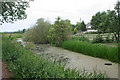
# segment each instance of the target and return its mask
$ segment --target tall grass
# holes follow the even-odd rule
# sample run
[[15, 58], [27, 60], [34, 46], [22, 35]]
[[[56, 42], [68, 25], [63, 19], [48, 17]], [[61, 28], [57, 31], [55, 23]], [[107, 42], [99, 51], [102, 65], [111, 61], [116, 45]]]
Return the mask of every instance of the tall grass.
[[89, 55], [95, 57], [104, 58], [102, 59], [107, 59], [113, 62], [118, 62], [118, 48], [117, 47], [105, 46], [101, 44], [92, 44], [88, 42], [76, 40], [68, 40], [70, 41], [66, 41], [62, 43], [62, 47], [69, 50], [84, 54]]
[[14, 42], [4, 37], [3, 38], [3, 48], [2, 46], [3, 52], [2, 51], [3, 55], [3, 58], [2, 58], [4, 62], [6, 62], [8, 65], [10, 70], [14, 73], [16, 79], [17, 78], [21, 78], [19, 79], [28, 78], [92, 78], [90, 77], [95, 78], [93, 77], [98, 78], [104, 78], [104, 75], [100, 73], [91, 73], [89, 74], [85, 72], [84, 71], [80, 72], [75, 69], [66, 68], [65, 70], [65, 65], [63, 65], [59, 62], [52, 62], [51, 60], [47, 59], [41, 58], [41, 56], [35, 56], [31, 51], [27, 50], [21, 45], [19, 44], [21, 43]]

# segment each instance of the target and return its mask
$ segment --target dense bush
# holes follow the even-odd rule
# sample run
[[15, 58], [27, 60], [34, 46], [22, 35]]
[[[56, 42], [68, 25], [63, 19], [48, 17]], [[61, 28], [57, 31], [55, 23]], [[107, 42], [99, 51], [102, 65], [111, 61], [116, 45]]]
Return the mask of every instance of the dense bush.
[[21, 45], [19, 44], [21, 43], [16, 43], [14, 40], [14, 42], [4, 37], [3, 38], [3, 42], [2, 46], [3, 46], [2, 48], [3, 52], [2, 50], [3, 56], [2, 54], [3, 58], [2, 59], [8, 64], [10, 71], [12, 71], [14, 74], [15, 78], [22, 80], [24, 79], [22, 78], [35, 78], [33, 79], [38, 78], [92, 78], [90, 77], [95, 78], [104, 78], [104, 77], [100, 72], [99, 74], [95, 72], [96, 73], [89, 73], [91, 74], [84, 72], [86, 71], [82, 71], [80, 72], [75, 69], [66, 68], [65, 70], [65, 65], [63, 65], [59, 62], [52, 62], [51, 60], [42, 58], [41, 56], [35, 56], [31, 51], [27, 50]]
[[62, 47], [69, 50], [84, 54], [92, 56], [101, 58], [106, 59], [107, 59], [114, 62], [118, 62], [118, 48], [117, 47], [105, 46], [101, 44], [92, 44], [88, 42], [76, 40], [68, 40], [70, 41], [66, 41], [62, 43]]
[[45, 19], [40, 18], [42, 19], [38, 19], [35, 26], [30, 29], [24, 33], [23, 40], [26, 41], [37, 43], [48, 43], [48, 41], [47, 37], [51, 24], [49, 22], [45, 21], [43, 20]]
[[52, 43], [56, 44], [56, 46], [60, 46], [62, 42], [69, 39], [71, 35], [72, 31], [72, 26], [69, 20], [61, 20], [58, 16], [57, 21], [55, 21], [55, 22], [51, 28], [48, 35], [49, 42]]

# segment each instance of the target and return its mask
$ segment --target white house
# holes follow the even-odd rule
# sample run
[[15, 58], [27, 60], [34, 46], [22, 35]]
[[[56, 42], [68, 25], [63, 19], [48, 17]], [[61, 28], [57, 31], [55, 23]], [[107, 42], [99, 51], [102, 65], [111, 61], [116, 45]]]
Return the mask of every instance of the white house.
[[88, 32], [97, 32], [97, 30], [92, 29], [90, 24], [89, 22], [86, 26], [87, 31], [85, 31], [85, 33]]

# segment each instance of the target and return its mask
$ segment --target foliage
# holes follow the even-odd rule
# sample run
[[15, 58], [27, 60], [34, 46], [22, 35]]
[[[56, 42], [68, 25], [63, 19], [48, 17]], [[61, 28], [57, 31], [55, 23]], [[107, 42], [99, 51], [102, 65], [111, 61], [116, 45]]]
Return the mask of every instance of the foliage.
[[72, 24], [72, 30], [73, 32], [75, 27], [76, 29], [76, 25]]
[[86, 37], [82, 36], [81, 37], [80, 39], [79, 37], [79, 41], [88, 41], [89, 43], [89, 41]]
[[3, 52], [2, 50], [3, 56], [2, 54], [3, 58], [1, 59], [7, 63], [10, 70], [11, 71], [16, 75], [14, 75], [18, 80], [18, 78], [22, 80], [26, 78], [42, 79], [43, 78], [104, 78], [105, 76], [103, 74], [94, 72], [95, 73], [90, 73], [90, 74], [84, 71], [79, 71], [75, 69], [65, 68], [65, 65], [63, 65], [59, 62], [54, 62], [56, 61], [52, 62], [51, 60], [43, 58], [40, 56], [35, 56], [31, 51], [27, 50], [21, 45], [20, 44], [15, 42], [14, 40], [14, 42], [4, 37], [2, 38], [3, 43], [2, 46], [3, 46], [2, 48]]
[[95, 38], [94, 37], [92, 43], [103, 43], [104, 40], [102, 39], [102, 35], [98, 34]]
[[24, 33], [23, 38], [24, 41], [27, 41], [37, 43], [48, 43], [47, 35], [48, 35], [49, 30], [51, 26], [52, 25], [48, 22], [43, 20], [45, 19], [41, 18], [37, 20], [36, 25]]
[[76, 29], [77, 27], [77, 30], [86, 31], [86, 23], [85, 25], [84, 21], [80, 22], [77, 22], [76, 27], [77, 25]]
[[82, 31], [86, 31], [86, 23], [85, 25], [84, 21], [82, 21], [81, 24], [80, 30]]
[[76, 40], [68, 40], [70, 41], [66, 41], [62, 43], [62, 48], [63, 48], [73, 51], [84, 54], [89, 55], [95, 57], [104, 58], [102, 59], [107, 59], [113, 62], [118, 62], [118, 48], [117, 47], [105, 46], [101, 44], [92, 44], [88, 42]]
[[91, 26], [92, 28], [96, 30], [97, 28], [98, 32], [103, 32], [103, 34], [106, 30], [108, 26], [108, 16], [106, 12], [97, 12], [93, 17], [92, 15]]
[[71, 40], [75, 40], [84, 41], [88, 41], [89, 43], [89, 41], [86, 37], [82, 36], [77, 37], [79, 36], [75, 36], [71, 38], [73, 39]]
[[107, 35], [106, 40], [106, 42], [110, 42], [111, 40], [110, 39], [110, 35]]
[[20, 30], [13, 32], [16, 33], [25, 33], [26, 31], [26, 29], [22, 29], [24, 30]]
[[111, 32], [113, 32], [117, 43], [120, 41], [120, 1], [118, 1], [115, 6], [115, 10], [113, 11], [109, 11], [109, 25], [111, 29]]
[[77, 22], [76, 26], [77, 30], [80, 30], [81, 24], [80, 22]]
[[75, 27], [73, 33], [76, 34], [77, 33], [77, 29]]
[[112, 42], [114, 42], [114, 36], [112, 36]]
[[50, 43], [55, 44], [55, 30], [52, 26], [52, 28], [50, 28], [49, 33], [47, 37]]
[[35, 49], [35, 44], [32, 42], [26, 42], [25, 47], [27, 49], [32, 49], [30, 50]]
[[98, 32], [87, 32], [84, 34], [98, 34]]
[[29, 2], [25, 1], [27, 2], [24, 1], [24, 2], [20, 0], [18, 0], [14, 2], [7, 2], [5, 1], [1, 2], [2, 8], [2, 13], [0, 15], [1, 16], [0, 20], [0, 24], [4, 23], [5, 22], [9, 23], [7, 22], [13, 22], [19, 19], [19, 20], [24, 19], [28, 16], [25, 14], [25, 11], [28, 6], [29, 8]]
[[5, 36], [10, 39], [12, 40], [16, 40], [18, 38], [22, 38], [23, 35], [19, 33], [15, 34], [14, 33], [12, 34], [3, 33], [3, 36]]
[[72, 26], [69, 20], [61, 20], [59, 16], [57, 19], [57, 21], [55, 21], [55, 22], [51, 28], [49, 32], [48, 38], [50, 43], [53, 43], [57, 45], [55, 46], [60, 46], [62, 42], [70, 38], [70, 36], [72, 32]]
[[93, 29], [96, 29], [100, 32], [104, 32], [102, 33], [106, 32], [110, 32], [114, 33], [114, 34], [117, 44], [120, 40], [120, 1], [118, 1], [115, 6], [115, 10], [110, 11], [109, 9], [106, 13], [105, 11], [103, 12], [98, 12], [93, 16], [92, 17], [91, 24]]

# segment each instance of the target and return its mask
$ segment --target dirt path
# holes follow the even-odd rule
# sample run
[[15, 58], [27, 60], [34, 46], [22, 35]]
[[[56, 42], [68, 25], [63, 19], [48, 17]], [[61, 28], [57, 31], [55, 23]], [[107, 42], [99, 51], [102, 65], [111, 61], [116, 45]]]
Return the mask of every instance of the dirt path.
[[12, 75], [11, 74], [7, 69], [7, 64], [6, 64], [2, 62], [2, 78], [8, 78], [6, 79], [11, 78]]
[[8, 79], [11, 80], [13, 79], [10, 79], [12, 75], [8, 70], [7, 68], [7, 64], [5, 64], [5, 63], [1, 61], [1, 58], [0, 61], [0, 80], [2, 80], [2, 78], [6, 80]]
[[[93, 72], [94, 68], [96, 71], [101, 71], [103, 74], [105, 71], [108, 76], [108, 78], [118, 78], [118, 64], [110, 62], [110, 61], [98, 58], [96, 58], [89, 56], [74, 52], [60, 48], [56, 47], [54, 47], [47, 45], [43, 45], [43, 44], [41, 45], [37, 45], [37, 49], [36, 53], [37, 55], [42, 54], [44, 54], [50, 57], [55, 57], [57, 58], [55, 59], [60, 58], [58, 59], [63, 58], [64, 62], [66, 60], [68, 62], [66, 67], [74, 68], [82, 70], [85, 69], [89, 72]], [[112, 63], [112, 65], [104, 65], [104, 63]]]

